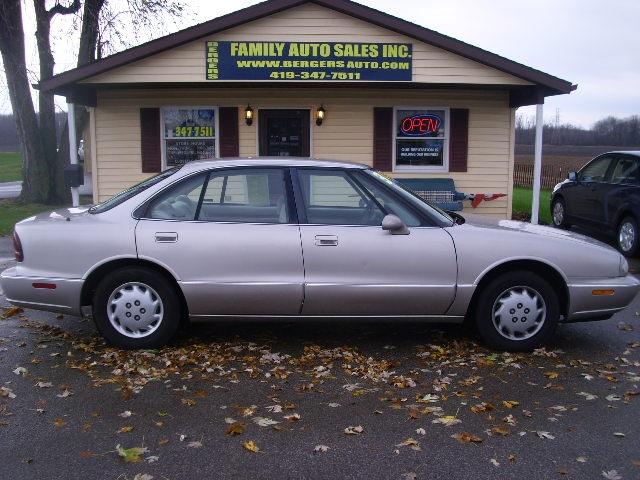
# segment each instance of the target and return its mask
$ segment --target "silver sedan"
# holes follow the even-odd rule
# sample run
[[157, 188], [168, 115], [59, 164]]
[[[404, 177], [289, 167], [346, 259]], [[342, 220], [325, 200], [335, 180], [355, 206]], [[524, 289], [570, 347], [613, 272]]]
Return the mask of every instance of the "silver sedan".
[[14, 236], [17, 265], [1, 273], [0, 283], [9, 301], [15, 305], [75, 315], [91, 315], [102, 335], [112, 344], [126, 348], [153, 348], [168, 342], [184, 320], [223, 317], [245, 318], [272, 317], [296, 319], [342, 317], [346, 320], [367, 317], [410, 318], [475, 324], [481, 337], [493, 348], [530, 351], [550, 338], [559, 322], [606, 319], [627, 306], [640, 289], [640, 283], [629, 274], [626, 259], [612, 248], [576, 233], [512, 221], [490, 221], [446, 213], [423, 201], [383, 175], [361, 165], [311, 160], [261, 158], [194, 162], [161, 173], [91, 208], [69, 208], [35, 216], [17, 223]]

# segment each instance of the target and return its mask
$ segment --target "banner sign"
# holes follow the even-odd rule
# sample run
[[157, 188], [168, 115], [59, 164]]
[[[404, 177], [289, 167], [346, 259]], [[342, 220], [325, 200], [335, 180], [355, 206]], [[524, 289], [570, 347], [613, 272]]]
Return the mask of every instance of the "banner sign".
[[349, 43], [283, 42], [259, 42], [210, 41], [206, 42], [206, 80], [287, 80], [338, 81], [360, 80], [365, 81], [412, 81], [412, 44], [398, 43]]

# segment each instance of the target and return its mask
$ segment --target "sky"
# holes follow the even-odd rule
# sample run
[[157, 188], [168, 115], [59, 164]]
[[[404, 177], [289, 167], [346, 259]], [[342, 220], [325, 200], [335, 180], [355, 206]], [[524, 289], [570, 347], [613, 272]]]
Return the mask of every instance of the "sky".
[[[608, 115], [624, 117], [640, 113], [640, 37], [638, 23], [640, 16], [640, 0], [611, 0], [607, 2], [591, 0], [359, 0], [363, 4], [413, 22], [572, 82], [579, 88], [570, 95], [548, 97], [545, 103], [545, 121], [554, 121], [558, 114], [561, 123], [568, 123], [589, 128], [596, 120]], [[259, 2], [252, 0], [185, 0], [191, 13], [179, 26], [183, 28]], [[68, 40], [70, 36], [62, 34], [55, 41], [55, 53], [59, 71], [73, 66], [74, 60], [70, 53], [75, 50]], [[5, 81], [0, 86], [0, 112], [10, 109]], [[28, 33], [27, 50], [31, 59], [36, 53], [31, 29]], [[523, 107], [517, 112], [526, 116], [534, 115], [536, 107]], [[27, 7], [25, 23], [29, 23], [32, 14]], [[58, 99], [57, 104], [63, 107], [65, 99]], [[33, 62], [28, 59], [27, 63], [35, 70]], [[175, 25], [166, 30], [176, 30]]]

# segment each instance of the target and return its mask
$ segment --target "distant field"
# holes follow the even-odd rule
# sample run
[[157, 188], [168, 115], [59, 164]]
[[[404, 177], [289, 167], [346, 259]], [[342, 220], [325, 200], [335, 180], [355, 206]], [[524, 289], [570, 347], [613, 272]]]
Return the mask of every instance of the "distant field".
[[20, 181], [22, 178], [21, 167], [22, 169], [22, 163], [20, 153], [16, 152], [0, 152], [0, 182]]
[[[640, 146], [636, 147], [604, 146], [582, 146], [560, 145], [544, 145], [543, 150], [542, 161], [543, 165], [552, 165], [560, 167], [569, 171], [574, 170], [578, 170], [590, 160], [596, 156], [609, 151], [619, 151], [640, 150]], [[532, 165], [534, 162], [534, 146], [517, 144], [515, 148], [515, 164], [528, 164]]]

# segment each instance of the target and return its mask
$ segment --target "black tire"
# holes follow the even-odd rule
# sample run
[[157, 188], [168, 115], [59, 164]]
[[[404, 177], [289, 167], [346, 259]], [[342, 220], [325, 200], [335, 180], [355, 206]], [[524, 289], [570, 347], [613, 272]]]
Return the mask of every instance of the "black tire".
[[[496, 349], [510, 351], [530, 351], [547, 342], [553, 335], [559, 320], [560, 313], [558, 296], [551, 285], [538, 275], [528, 271], [514, 271], [498, 276], [481, 289], [475, 313], [475, 322], [478, 333], [487, 345]], [[508, 311], [504, 328], [509, 329], [513, 326], [521, 329], [530, 328], [531, 332], [525, 332], [521, 338], [507, 338], [507, 333], [501, 333], [494, 320], [493, 308], [500, 298], [505, 298], [509, 291], [513, 292], [513, 298], [517, 298], [523, 292], [532, 295], [537, 294], [537, 298], [541, 298], [544, 303], [545, 311], [544, 319], [540, 322], [541, 315], [536, 316], [527, 308], [534, 304], [542, 309], [542, 302], [522, 303], [513, 304]], [[509, 299], [502, 304], [507, 306], [510, 301], [518, 301]], [[504, 318], [496, 314], [495, 318]], [[526, 317], [526, 321], [520, 320]], [[509, 324], [513, 321], [514, 325]]]
[[[628, 257], [632, 257], [638, 255], [639, 245], [639, 235], [638, 224], [635, 218], [631, 216], [627, 216], [619, 223], [616, 232], [616, 243], [619, 250], [622, 254]], [[629, 228], [632, 230], [626, 230], [627, 234], [631, 231], [633, 233], [633, 237], [630, 243], [622, 238], [624, 228]]]
[[[567, 222], [566, 216], [567, 218], [566, 203], [562, 197], [557, 197], [552, 201], [551, 208], [551, 212], [552, 222], [555, 227], [563, 229], [568, 229], [572, 226]], [[556, 213], [555, 215], [556, 208], [561, 209], [562, 213], [561, 220], [558, 219]]]
[[[93, 317], [97, 328], [109, 344], [126, 349], [138, 349], [155, 348], [165, 345], [175, 334], [180, 324], [181, 316], [180, 301], [173, 284], [161, 274], [148, 268], [140, 267], [126, 267], [114, 271], [109, 274], [98, 284], [93, 301]], [[112, 294], [118, 289], [129, 283], [141, 283], [141, 291], [145, 291], [145, 286], [150, 287], [154, 293], [149, 293], [150, 298], [159, 298], [161, 306], [155, 313], [162, 312], [160, 319], [156, 324], [148, 328], [154, 330], [146, 336], [135, 338], [127, 336], [116, 328], [111, 322], [109, 318], [107, 305]], [[147, 314], [147, 311], [136, 311], [137, 307], [132, 303], [126, 303], [132, 307], [125, 313], [131, 318], [131, 312], [139, 314]], [[118, 318], [115, 323], [120, 324]], [[120, 327], [126, 331], [125, 326]]]

